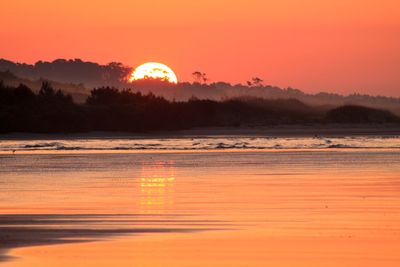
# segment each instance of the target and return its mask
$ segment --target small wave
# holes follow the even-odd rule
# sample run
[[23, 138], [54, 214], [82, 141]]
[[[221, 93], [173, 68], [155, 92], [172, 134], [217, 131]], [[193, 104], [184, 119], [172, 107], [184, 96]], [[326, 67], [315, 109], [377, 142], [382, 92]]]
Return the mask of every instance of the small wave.
[[353, 146], [342, 144], [332, 144], [334, 145], [330, 145], [326, 148], [362, 148], [360, 147]]
[[55, 149], [58, 150], [87, 150], [87, 148], [79, 147], [73, 147], [63, 146], [59, 146]]
[[223, 143], [219, 143], [213, 148], [218, 149], [227, 149], [235, 147], [232, 145], [228, 145]]
[[61, 143], [57, 142], [52, 142], [50, 143], [45, 143], [29, 144], [21, 146], [24, 148], [47, 148], [56, 147], [61, 145]]

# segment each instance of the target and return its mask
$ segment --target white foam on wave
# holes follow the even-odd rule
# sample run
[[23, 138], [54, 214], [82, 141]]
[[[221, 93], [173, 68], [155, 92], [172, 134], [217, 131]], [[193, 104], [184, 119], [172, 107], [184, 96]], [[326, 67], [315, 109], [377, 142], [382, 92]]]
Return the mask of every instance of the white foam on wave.
[[140, 139], [135, 138], [131, 139], [109, 139], [105, 138], [91, 139], [71, 139], [49, 140], [2, 140], [0, 143], [0, 151], [34, 151], [38, 150], [51, 151], [60, 151], [77, 150], [81, 151], [102, 150], [201, 150], [236, 149], [240, 150], [259, 149], [308, 149], [359, 148], [400, 148], [400, 140], [399, 136], [394, 136], [388, 137], [384, 136], [334, 137], [336, 138], [312, 137], [295, 137], [291, 138], [267, 137], [226, 137], [204, 136], [206, 137], [190, 138]]

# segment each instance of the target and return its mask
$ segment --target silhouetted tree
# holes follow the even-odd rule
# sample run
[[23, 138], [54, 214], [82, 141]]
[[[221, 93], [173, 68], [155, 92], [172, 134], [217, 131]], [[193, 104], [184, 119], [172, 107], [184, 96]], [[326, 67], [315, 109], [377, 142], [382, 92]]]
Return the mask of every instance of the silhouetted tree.
[[200, 72], [201, 71], [196, 71], [192, 73], [192, 75], [195, 81], [199, 83], [206, 83], [208, 80], [207, 76], [206, 78], [206, 73]]
[[247, 85], [250, 87], [254, 86], [255, 87], [262, 87], [263, 85], [263, 80], [261, 78], [257, 77], [254, 77], [250, 80], [252, 81], [247, 81]]

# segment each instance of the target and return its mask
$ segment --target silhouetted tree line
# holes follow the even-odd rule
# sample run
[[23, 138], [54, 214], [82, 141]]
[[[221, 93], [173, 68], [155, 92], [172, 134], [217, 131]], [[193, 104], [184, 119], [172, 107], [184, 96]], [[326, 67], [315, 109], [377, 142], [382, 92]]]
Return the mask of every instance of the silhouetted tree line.
[[32, 65], [23, 63], [18, 63], [0, 58], [0, 71], [10, 71], [20, 77], [34, 80], [43, 78], [47, 80], [51, 80], [64, 83], [84, 84], [89, 87], [102, 85], [119, 86], [125, 85], [125, 81], [133, 70], [133, 69], [118, 62], [111, 62], [105, 65], [92, 62], [83, 61], [80, 59], [65, 60], [67, 59], [57, 59], [51, 62], [39, 61]]
[[[225, 82], [211, 81], [207, 74], [201, 71], [192, 72], [194, 83], [183, 82], [168, 86], [154, 82], [149, 83], [141, 81], [133, 83], [127, 81], [133, 68], [117, 62], [112, 62], [104, 65], [79, 59], [58, 59], [50, 62], [39, 61], [34, 64], [19, 63], [4, 59], [0, 59], [0, 80], [15, 87], [20, 83], [26, 84], [35, 91], [39, 89], [43, 80], [48, 80], [62, 90], [71, 94], [76, 102], [83, 103], [90, 93], [90, 88], [102, 86], [110, 86], [118, 88], [131, 88], [135, 91], [139, 91], [143, 93], [152, 92], [169, 100], [176, 99], [182, 101], [186, 101], [192, 96], [204, 99], [220, 100], [226, 98], [249, 96], [271, 99], [282, 98], [294, 98], [310, 105], [325, 105], [330, 107], [344, 105], [358, 105], [389, 110], [400, 116], [400, 97], [374, 96], [357, 93], [346, 95], [322, 92], [315, 94], [310, 94], [294, 88], [280, 88], [276, 86], [269, 85], [259, 77], [253, 77], [244, 84], [230, 84]], [[15, 77], [10, 77], [10, 72], [14, 74]]]
[[40, 90], [36, 93], [26, 86], [22, 84], [16, 87], [9, 87], [0, 82], [0, 132], [72, 132], [95, 131], [124, 131], [137, 132], [187, 129], [195, 127], [230, 126], [253, 126], [285, 124], [328, 123], [395, 123], [400, 121], [398, 117], [387, 111], [357, 106], [345, 106], [329, 110], [307, 105], [295, 99], [282, 99], [270, 100], [252, 97], [233, 98], [220, 101], [192, 98], [187, 101], [170, 101], [151, 93], [145, 94], [128, 90], [120, 90], [110, 87], [94, 88], [84, 104], [75, 104], [71, 96], [53, 88], [49, 83], [44, 82]]

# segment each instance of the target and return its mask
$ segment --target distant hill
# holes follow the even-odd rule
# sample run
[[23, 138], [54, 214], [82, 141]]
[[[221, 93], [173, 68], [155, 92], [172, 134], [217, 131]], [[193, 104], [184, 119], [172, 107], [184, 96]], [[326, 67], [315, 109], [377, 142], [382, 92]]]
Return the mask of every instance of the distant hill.
[[326, 113], [325, 119], [327, 122], [336, 123], [347, 123], [351, 124], [358, 123], [389, 123], [400, 122], [400, 118], [396, 116], [390, 112], [386, 110], [376, 109], [360, 106], [343, 106], [331, 110]]
[[74, 84], [81, 84], [89, 88], [101, 86], [120, 86], [124, 84], [127, 76], [132, 72], [133, 69], [120, 63], [112, 62], [106, 65], [103, 65], [92, 62], [83, 61], [79, 59], [68, 60], [64, 59], [58, 59], [51, 62], [39, 61], [32, 65], [23, 63], [17, 63], [4, 59], [0, 59], [0, 71], [9, 71], [22, 78], [33, 80], [43, 79], [55, 81], [63, 83]]
[[[400, 98], [380, 96], [373, 96], [356, 93], [345, 96], [339, 94], [322, 92], [315, 94], [308, 94], [293, 88], [281, 88], [274, 86], [257, 84], [258, 86], [237, 84], [233, 85], [223, 82], [218, 82], [207, 84], [182, 82], [175, 85], [148, 81], [131, 83], [126, 81], [133, 69], [121, 63], [114, 62], [106, 65], [83, 61], [79, 59], [68, 60], [64, 59], [58, 59], [51, 62], [40, 61], [32, 65], [23, 63], [17, 63], [0, 58], [0, 78], [3, 82], [14, 86], [18, 83], [25, 83], [34, 90], [38, 90], [42, 81], [47, 80], [51, 82], [53, 86], [71, 94], [76, 101], [80, 102], [89, 95], [89, 91], [95, 87], [108, 86], [119, 88], [130, 88], [135, 92], [141, 92], [145, 93], [152, 92], [169, 100], [187, 100], [192, 97], [215, 100], [249, 96], [268, 99], [297, 99], [305, 104], [330, 108], [345, 105], [359, 105], [379, 109], [386, 109], [400, 116]], [[10, 79], [10, 72], [16, 75]]]
[[77, 84], [69, 83], [71, 84], [57, 82], [43, 79], [33, 80], [19, 78], [9, 71], [0, 72], [0, 81], [7, 85], [12, 87], [16, 87], [23, 84], [30, 88], [34, 92], [38, 93], [44, 82], [50, 82], [53, 87], [59, 89], [68, 94], [70, 94], [77, 103], [84, 103], [86, 99], [90, 93], [90, 89], [85, 88], [82, 84]]

